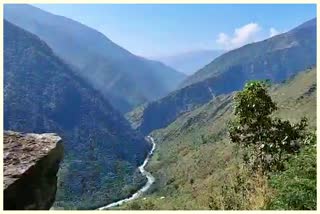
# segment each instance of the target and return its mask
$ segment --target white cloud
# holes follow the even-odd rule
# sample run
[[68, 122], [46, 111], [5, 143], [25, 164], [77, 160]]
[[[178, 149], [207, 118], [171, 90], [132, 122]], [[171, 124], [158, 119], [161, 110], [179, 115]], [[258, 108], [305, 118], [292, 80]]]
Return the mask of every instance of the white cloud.
[[280, 32], [274, 28], [273, 27], [269, 29], [269, 37], [272, 37], [276, 35], [280, 34]]
[[234, 30], [234, 35], [230, 36], [225, 33], [219, 33], [218, 37], [216, 40], [217, 44], [218, 44], [223, 48], [227, 50], [237, 48], [246, 44], [254, 42], [258, 40], [259, 40], [259, 32], [261, 31], [261, 27], [256, 23], [250, 23]]
[[218, 38], [216, 41], [217, 43], [222, 45], [226, 45], [228, 44], [230, 40], [229, 36], [224, 33], [219, 33]]

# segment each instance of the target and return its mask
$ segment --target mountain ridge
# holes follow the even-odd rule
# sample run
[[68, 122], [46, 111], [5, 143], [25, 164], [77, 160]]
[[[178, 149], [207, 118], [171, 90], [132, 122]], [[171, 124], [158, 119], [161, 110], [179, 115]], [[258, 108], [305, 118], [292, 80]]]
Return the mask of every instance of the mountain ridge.
[[[263, 57], [263, 54], [270, 53], [277, 50], [286, 49], [300, 44], [295, 43], [295, 37], [297, 33], [301, 32], [301, 30], [308, 30], [316, 31], [316, 18], [312, 19], [307, 21], [303, 23], [289, 31], [261, 41], [248, 44], [236, 49], [230, 51], [218, 57], [209, 64], [198, 71], [193, 75], [187, 78], [181, 85], [181, 87], [195, 83], [214, 76], [219, 74], [219, 73], [223, 72], [224, 67], [216, 68], [220, 62], [220, 64], [228, 59], [227, 57], [233, 56], [233, 63], [238, 63], [242, 60], [248, 60], [249, 57]], [[255, 50], [252, 50], [252, 47], [255, 47]], [[243, 53], [240, 56], [239, 52]], [[280, 41], [279, 43], [279, 39], [283, 39]]]
[[29, 5], [8, 5], [4, 5], [4, 16], [7, 20], [32, 33], [37, 35], [49, 45], [57, 55], [77, 69], [78, 74], [104, 95], [111, 103], [111, 104], [122, 112], [126, 112], [134, 106], [159, 98], [165, 95], [176, 88], [180, 82], [184, 79], [185, 75], [163, 64], [158, 64], [135, 55], [115, 43], [100, 32], [83, 24], [63, 16], [58, 16]]
[[[238, 49], [228, 52], [217, 58], [214, 61], [203, 68], [209, 75], [205, 75], [206, 78], [200, 81], [196, 81], [191, 84], [187, 84], [163, 98], [149, 103], [142, 108], [138, 108], [127, 114], [127, 118], [131, 122], [132, 127], [136, 128], [146, 135], [153, 130], [165, 127], [176, 119], [178, 116], [212, 100], [216, 96], [238, 90], [249, 80], [269, 79], [273, 82], [278, 83], [303, 70], [316, 65], [316, 27], [314, 18], [308, 26], [298, 28], [288, 32], [257, 43], [250, 44]], [[228, 68], [218, 73], [217, 72], [217, 67]], [[189, 78], [199, 75], [200, 70]], [[247, 59], [242, 61], [238, 64], [238, 59]], [[268, 48], [275, 51], [268, 52]], [[217, 62], [223, 62], [216, 66]]]
[[59, 207], [79, 209], [97, 207], [106, 203], [129, 195], [132, 190], [137, 189], [143, 184], [144, 180], [137, 170], [137, 166], [141, 164], [151, 147], [140, 133], [131, 129], [129, 123], [111, 105], [104, 97], [81, 78], [66, 64], [54, 54], [50, 47], [38, 37], [4, 20], [4, 128], [17, 131], [38, 133], [47, 132], [56, 132], [61, 136], [64, 142], [65, 154], [64, 160], [59, 171], [59, 183], [55, 206]]

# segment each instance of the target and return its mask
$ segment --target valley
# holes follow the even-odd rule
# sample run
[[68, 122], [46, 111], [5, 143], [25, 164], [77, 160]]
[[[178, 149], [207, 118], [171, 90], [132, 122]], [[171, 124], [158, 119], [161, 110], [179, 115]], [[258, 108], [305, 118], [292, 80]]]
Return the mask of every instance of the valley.
[[153, 154], [155, 149], [156, 145], [153, 138], [151, 136], [147, 136], [147, 139], [152, 143], [152, 147], [146, 158], [141, 166], [138, 167], [141, 174], [147, 178], [147, 181], [145, 185], [131, 196], [128, 198], [126, 198], [99, 208], [98, 210], [105, 210], [109, 208], [120, 206], [126, 203], [134, 200], [138, 198], [147, 191], [151, 186], [154, 183], [155, 179], [149, 172], [145, 170], [145, 168]]
[[145, 134], [149, 133], [153, 130], [163, 128], [167, 126], [183, 113], [190, 111], [208, 102], [212, 99], [212, 93], [217, 96], [241, 89], [247, 81], [257, 79], [270, 79], [273, 83], [278, 83], [291, 77], [299, 72], [316, 64], [316, 50], [314, 44], [316, 44], [316, 20], [313, 19], [293, 29], [286, 33], [281, 34], [266, 40], [250, 44], [228, 52], [217, 58], [194, 74], [188, 77], [181, 85], [179, 89], [160, 99], [149, 103], [132, 111], [127, 114], [127, 119], [134, 125], [132, 126]]
[[[229, 202], [229, 209], [262, 209], [266, 202], [256, 203], [260, 200], [265, 200], [272, 195], [267, 195], [262, 191], [270, 191], [266, 178], [258, 178], [261, 180], [255, 180], [246, 174], [244, 178], [255, 185], [259, 186], [256, 192], [251, 194], [251, 202], [239, 201], [241, 198], [234, 193], [229, 197], [239, 197], [237, 198], [225, 199], [225, 202], [220, 194], [223, 189], [224, 184], [231, 186], [235, 184], [239, 165], [241, 161], [238, 148], [230, 143], [227, 134], [227, 122], [232, 118], [233, 106], [233, 97], [235, 93], [219, 96], [214, 100], [180, 116], [166, 128], [153, 131], [151, 134], [158, 143], [156, 152], [147, 168], [157, 179], [151, 190], [146, 200], [139, 199], [121, 207], [123, 209], [164, 209], [177, 210], [184, 209], [188, 210], [227, 209], [227, 204], [222, 204], [231, 200], [238, 200]], [[273, 115], [284, 119], [288, 119], [292, 122], [296, 122], [303, 116], [307, 116], [309, 123], [309, 129], [313, 131], [316, 129], [316, 95], [315, 91], [309, 93], [316, 82], [316, 68], [303, 71], [290, 80], [284, 83], [273, 86], [270, 90], [271, 96], [277, 103], [279, 107], [278, 111]], [[216, 204], [217, 208], [210, 208], [211, 199]]]
[[113, 42], [98, 31], [73, 20], [61, 16], [57, 16], [39, 9], [30, 5], [19, 4], [21, 5], [7, 5], [4, 9], [4, 18], [16, 25], [38, 36], [52, 48], [56, 55], [62, 58], [65, 62], [73, 67], [75, 72], [80, 76], [85, 79], [106, 98], [111, 101], [112, 106], [122, 112], [130, 111], [133, 107], [161, 97], [174, 90], [179, 83], [185, 78], [185, 75], [160, 62], [146, 59], [131, 53]]
[[[58, 189], [54, 207], [62, 207], [66, 209], [96, 207], [110, 201], [124, 197], [145, 183], [145, 178], [141, 176], [136, 167], [142, 164], [151, 146], [146, 142], [141, 134], [131, 129], [129, 123], [98, 93], [85, 82], [73, 73], [71, 69], [53, 53], [51, 49], [37, 37], [25, 31], [10, 23], [5, 21], [4, 46], [5, 50], [4, 63], [5, 69], [4, 76], [5, 82], [4, 89], [4, 125], [5, 129], [27, 132], [41, 133], [46, 132], [57, 132], [64, 140], [65, 155], [58, 176]], [[23, 64], [22, 70], [17, 63]], [[97, 201], [92, 195], [99, 196]]]
[[[3, 85], [4, 132], [6, 136], [5, 174], [9, 175], [15, 170], [14, 161], [6, 157], [19, 157], [15, 152], [23, 152], [30, 162], [36, 160], [37, 171], [29, 174], [22, 172], [18, 175], [25, 185], [17, 185], [22, 193], [24, 188], [33, 194], [31, 202], [24, 196], [15, 199], [11, 192], [6, 207], [14, 209], [89, 210], [316, 210], [317, 76], [317, 19], [312, 6], [300, 5], [301, 10], [310, 11], [299, 16], [293, 12], [286, 16], [276, 11], [297, 10], [290, 6], [275, 6], [271, 11], [274, 17], [269, 18], [270, 9], [263, 5], [232, 5], [232, 14], [228, 5], [180, 5], [133, 5], [85, 4], [81, 5], [45, 4], [5, 4], [3, 39], [4, 44]], [[59, 149], [59, 155], [53, 156], [43, 144], [50, 141], [52, 151]], [[47, 188], [51, 199], [46, 201], [36, 195], [45, 193]], [[262, 15], [258, 22], [248, 22], [255, 14]], [[221, 17], [220, 11], [229, 11], [230, 20]], [[48, 159], [48, 168], [40, 161], [44, 156]], [[256, 7], [260, 9], [248, 14], [247, 9]], [[37, 176], [37, 182], [30, 182], [29, 176]], [[258, 13], [265, 9], [268, 13]], [[23, 147], [27, 139], [28, 147]]]

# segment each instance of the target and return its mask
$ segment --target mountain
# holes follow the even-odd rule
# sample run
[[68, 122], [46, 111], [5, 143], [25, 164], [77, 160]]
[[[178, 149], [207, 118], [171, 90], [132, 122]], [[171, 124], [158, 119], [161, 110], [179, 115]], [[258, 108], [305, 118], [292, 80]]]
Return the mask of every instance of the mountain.
[[[244, 210], [261, 209], [269, 193], [274, 190], [267, 189], [265, 181], [261, 176], [258, 180], [252, 180], [251, 176], [243, 177], [242, 171], [238, 168], [241, 161], [239, 147], [234, 146], [227, 137], [227, 123], [233, 116], [233, 99], [235, 92], [219, 96], [215, 99], [189, 112], [183, 114], [165, 128], [156, 130], [151, 133], [157, 144], [157, 149], [147, 169], [156, 178], [156, 182], [145, 199], [140, 199], [125, 205], [120, 209], [145, 209], [178, 210], [230, 209]], [[270, 90], [271, 97], [277, 103], [278, 109], [275, 116], [297, 123], [304, 115], [308, 118], [310, 130], [316, 130], [317, 118], [316, 114], [317, 104], [316, 67], [301, 72], [280, 84], [274, 85]], [[238, 194], [235, 185], [237, 180], [254, 183], [248, 199]], [[299, 172], [290, 182], [284, 184], [288, 188], [293, 188], [291, 181], [301, 182]], [[311, 186], [299, 186], [302, 192], [310, 188], [315, 188], [316, 182]], [[316, 162], [311, 162], [310, 167], [316, 168]], [[311, 159], [310, 155], [305, 157]], [[294, 194], [289, 190], [290, 195]]]
[[269, 78], [276, 81], [283, 80], [294, 73], [299, 70], [303, 70], [311, 64], [315, 64], [316, 58], [316, 18], [315, 18], [304, 23], [288, 32], [273, 37], [266, 40], [246, 45], [222, 55], [193, 75], [189, 77], [182, 83], [182, 87], [203, 81], [206, 79], [221, 75], [228, 72], [234, 68], [237, 67], [240, 73], [247, 78]]
[[167, 96], [136, 109], [126, 115], [131, 122], [133, 127], [138, 129], [143, 133], [147, 134], [153, 130], [165, 127], [176, 119], [180, 115], [210, 101], [219, 95], [229, 93], [242, 88], [246, 81], [256, 79], [269, 79], [274, 83], [278, 83], [303, 70], [316, 64], [316, 19], [313, 19], [288, 32], [260, 42], [250, 44], [226, 53], [219, 57], [199, 71], [187, 78], [181, 88], [171, 93]]
[[20, 27], [38, 36], [49, 45], [56, 54], [69, 64], [75, 68], [79, 75], [88, 81], [94, 88], [102, 93], [111, 103], [116, 109], [125, 112], [135, 106], [164, 96], [175, 89], [181, 82], [184, 79], [185, 75], [167, 66], [162, 63], [136, 56], [114, 43], [101, 33], [89, 27], [65, 17], [52, 14], [29, 5], [17, 4], [6, 4], [4, 7], [4, 16], [7, 20]]
[[188, 75], [190, 75], [194, 73], [208, 64], [225, 51], [222, 50], [199, 50], [195, 51], [192, 51], [184, 53], [176, 54], [177, 55], [167, 56], [155, 57], [155, 59], [162, 62], [179, 71]]
[[95, 208], [131, 194], [136, 189], [144, 184], [143, 177], [139, 173], [137, 168], [143, 161], [151, 147], [140, 134], [130, 128], [129, 124], [109, 103], [103, 96], [75, 73], [72, 69], [53, 53], [46, 43], [42, 41], [36, 36], [4, 20], [4, 128], [8, 130], [37, 133], [52, 132], [59, 134], [62, 138], [64, 143], [65, 155], [63, 163], [59, 173], [59, 182], [56, 206], [70, 209]]

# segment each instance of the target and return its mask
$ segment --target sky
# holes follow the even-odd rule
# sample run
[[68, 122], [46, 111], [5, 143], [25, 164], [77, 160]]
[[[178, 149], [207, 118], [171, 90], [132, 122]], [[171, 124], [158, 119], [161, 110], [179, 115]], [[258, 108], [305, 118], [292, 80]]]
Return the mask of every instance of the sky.
[[114, 42], [137, 55], [152, 58], [174, 55], [181, 53], [203, 50], [219, 49], [230, 50], [252, 42], [259, 41], [289, 30], [302, 23], [312, 18], [316, 17], [316, 5], [312, 4], [210, 4], [159, 4], [157, 5], [151, 4], [52, 4], [34, 4], [34, 6], [55, 14], [64, 16], [80, 22], [101, 32]]

